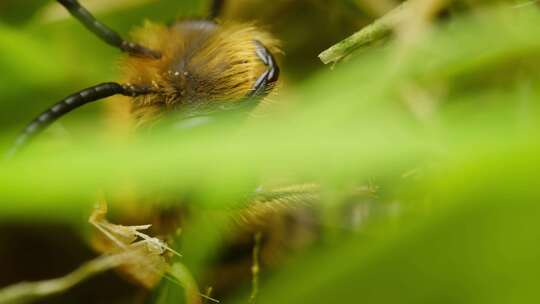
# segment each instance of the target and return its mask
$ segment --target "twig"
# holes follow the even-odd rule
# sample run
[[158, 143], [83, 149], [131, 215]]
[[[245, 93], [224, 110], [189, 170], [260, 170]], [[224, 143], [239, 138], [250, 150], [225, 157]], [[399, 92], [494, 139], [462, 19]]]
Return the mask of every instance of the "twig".
[[213, 289], [213, 287], [212, 286], [208, 286], [206, 289], [205, 293], [202, 296], [203, 300], [203, 304], [205, 304], [209, 301], [210, 301], [214, 302], [219, 303], [219, 301], [214, 300], [211, 296]]
[[325, 64], [334, 62], [336, 63], [356, 50], [375, 41], [379, 40], [389, 35], [397, 24], [398, 24], [411, 13], [409, 1], [406, 1], [389, 12], [388, 13], [371, 24], [365, 27], [351, 36], [345, 39], [326, 50], [319, 55], [320, 60]]
[[63, 292], [91, 277], [98, 274], [121, 265], [125, 260], [127, 254], [118, 254], [116, 255], [99, 257], [86, 263], [67, 275], [59, 278], [34, 282], [23, 282], [8, 286], [0, 290], [0, 304], [16, 304], [29, 303], [43, 298], [49, 296]]
[[211, 297], [210, 296], [211, 288], [207, 295], [200, 293], [198, 286], [195, 280], [186, 266], [181, 263], [176, 262], [173, 265], [170, 272], [175, 279], [178, 284], [182, 286], [185, 290], [185, 294], [186, 298], [185, 302], [189, 304], [203, 304], [203, 299], [211, 301], [215, 303], [220, 303], [220, 301]]
[[254, 240], [255, 244], [254, 245], [252, 255], [253, 263], [251, 268], [252, 276], [252, 288], [250, 296], [248, 303], [251, 304], [255, 304], [257, 298], [259, 287], [259, 275], [260, 269], [259, 258], [261, 246], [261, 239], [262, 235], [261, 232], [255, 233]]

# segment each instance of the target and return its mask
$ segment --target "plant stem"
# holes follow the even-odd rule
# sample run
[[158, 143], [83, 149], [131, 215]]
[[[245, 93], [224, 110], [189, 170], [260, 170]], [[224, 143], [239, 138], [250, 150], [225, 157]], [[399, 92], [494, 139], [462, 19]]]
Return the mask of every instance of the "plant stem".
[[379, 40], [389, 35], [398, 23], [400, 23], [405, 17], [411, 13], [411, 6], [408, 1], [406, 1], [369, 25], [360, 30], [351, 36], [345, 39], [324, 51], [319, 56], [320, 60], [325, 64], [338, 62], [356, 50], [375, 41]]

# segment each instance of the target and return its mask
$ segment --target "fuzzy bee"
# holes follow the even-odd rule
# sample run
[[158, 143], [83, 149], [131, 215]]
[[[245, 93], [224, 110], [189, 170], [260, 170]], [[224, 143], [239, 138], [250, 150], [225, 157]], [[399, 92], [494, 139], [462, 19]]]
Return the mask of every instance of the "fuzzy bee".
[[[58, 0], [71, 14], [100, 39], [125, 53], [120, 60], [120, 68], [123, 74], [121, 82], [106, 82], [82, 90], [66, 97], [42, 113], [27, 126], [17, 139], [11, 151], [12, 156], [41, 131], [65, 114], [86, 104], [115, 95], [126, 96], [114, 102], [136, 127], [143, 127], [170, 113], [181, 113], [186, 120], [199, 116], [234, 110], [250, 111], [276, 87], [280, 71], [274, 55], [280, 53], [279, 42], [268, 33], [249, 23], [239, 23], [215, 21], [223, 5], [223, 0], [213, 0], [210, 18], [181, 20], [168, 25], [147, 22], [141, 27], [132, 32], [133, 41], [128, 41], [97, 20], [76, 0]], [[223, 262], [212, 269], [213, 277], [226, 279], [211, 281], [218, 296], [221, 290], [228, 290], [240, 281], [239, 276], [245, 279], [246, 272], [237, 270], [252, 269], [251, 251], [254, 246], [253, 235], [259, 235], [262, 264], [276, 264], [276, 253], [291, 243], [304, 244], [307, 240], [315, 239], [319, 226], [310, 210], [300, 214], [298, 222], [302, 223], [295, 226], [294, 209], [305, 209], [320, 199], [320, 187], [316, 184], [305, 184], [271, 188], [259, 187], [247, 196], [249, 207], [236, 214], [241, 227], [229, 246], [235, 257], [233, 263]], [[151, 289], [166, 275], [168, 267], [167, 252], [177, 254], [166, 242], [146, 234], [150, 223], [155, 224], [150, 218], [159, 218], [161, 210], [150, 210], [151, 216], [144, 217], [145, 212], [137, 209], [138, 218], [120, 222], [134, 226], [112, 224], [106, 219], [107, 207], [103, 200], [90, 217], [90, 223], [102, 233], [92, 239], [93, 247], [103, 254], [116, 254], [129, 249], [133, 256], [118, 270], [134, 282]], [[161, 218], [153, 227], [161, 235], [175, 231], [178, 225], [178, 214], [181, 210], [172, 210], [172, 225], [159, 230], [158, 225], [167, 226]], [[366, 191], [355, 190], [354, 195], [364, 195]]]
[[[78, 21], [103, 41], [125, 53], [120, 61], [120, 68], [123, 74], [121, 82], [105, 82], [82, 90], [66, 97], [43, 112], [30, 122], [18, 137], [10, 152], [11, 157], [41, 131], [64, 115], [86, 104], [115, 95], [122, 95], [130, 98], [127, 105], [118, 100], [123, 110], [128, 112], [132, 122], [139, 128], [169, 113], [180, 112], [188, 119], [197, 116], [232, 110], [250, 111], [275, 87], [280, 71], [274, 55], [279, 52], [278, 41], [268, 33], [251, 24], [215, 21], [224, 3], [220, 0], [213, 1], [209, 18], [180, 20], [168, 25], [147, 22], [132, 33], [133, 41], [128, 41], [99, 21], [76, 0], [58, 0]], [[104, 235], [92, 244], [100, 252], [112, 254], [129, 248], [138, 257], [137, 262], [127, 263], [121, 271], [139, 284], [148, 287], [154, 286], [166, 270], [167, 265], [163, 256], [168, 247], [160, 240], [148, 237], [138, 229], [150, 226], [125, 226], [109, 224], [105, 218], [106, 205], [102, 205], [91, 215], [90, 222]]]
[[160, 24], [147, 23], [141, 28], [134, 32], [135, 41], [128, 41], [99, 21], [76, 0], [58, 0], [76, 19], [103, 41], [125, 53], [121, 67], [124, 74], [123, 83], [107, 82], [87, 88], [66, 97], [42, 113], [29, 124], [18, 137], [10, 153], [14, 154], [32, 138], [56, 120], [73, 110], [86, 104], [115, 95], [131, 96], [130, 111], [138, 124], [143, 124], [171, 111], [184, 111], [188, 117], [239, 108], [252, 109], [274, 87], [279, 76], [279, 68], [273, 54], [279, 52], [277, 40], [267, 33], [250, 24], [219, 23], [214, 20], [223, 5], [223, 1], [215, 0], [212, 6], [212, 12], [208, 20], [198, 19], [178, 21], [168, 26]]

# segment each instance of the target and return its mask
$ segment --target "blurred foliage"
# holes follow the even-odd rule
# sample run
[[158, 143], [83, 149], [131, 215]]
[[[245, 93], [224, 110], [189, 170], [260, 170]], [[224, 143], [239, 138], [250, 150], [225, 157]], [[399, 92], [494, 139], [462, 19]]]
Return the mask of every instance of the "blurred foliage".
[[[537, 5], [516, 1], [461, 1], [408, 45], [401, 38], [360, 50], [331, 69], [315, 64], [319, 41], [338, 42], [374, 17], [353, 1], [284, 3], [281, 12], [267, 17], [258, 10], [239, 11], [240, 19], [258, 18], [283, 31], [285, 53], [291, 46], [297, 56], [310, 57], [304, 61], [285, 60], [284, 93], [273, 96], [267, 107], [289, 104], [285, 111], [263, 113], [244, 123], [233, 117], [191, 132], [160, 126], [127, 143], [117, 143], [103, 135], [99, 122], [98, 103], [61, 120], [73, 136], [64, 146], [51, 143], [51, 131], [18, 157], [0, 164], [0, 222], [63, 223], [81, 231], [87, 230], [85, 220], [99, 190], [116, 193], [129, 181], [141, 196], [157, 198], [156, 204], [189, 196], [190, 217], [175, 245], [184, 256], [181, 261], [199, 283], [205, 278], [226, 238], [235, 233], [232, 222], [246, 204], [245, 198], [263, 181], [285, 179], [290, 183], [317, 182], [322, 187], [322, 202], [312, 207], [321, 212], [321, 239], [289, 256], [278, 269], [262, 270], [259, 303], [526, 303], [537, 301], [537, 275], [540, 270], [539, 183], [539, 107], [540, 12]], [[47, 22], [35, 17], [26, 22], [0, 14], [0, 88], [2, 95], [0, 104], [1, 142], [9, 143], [15, 131], [42, 109], [73, 90], [117, 76], [110, 59], [116, 54], [71, 20]], [[100, 13], [99, 17], [122, 33], [145, 18], [166, 21], [179, 15], [203, 14], [206, 2], [168, 1], [144, 3], [126, 10]], [[377, 191], [367, 218], [358, 225], [348, 223], [351, 211], [343, 200], [344, 194], [350, 185], [376, 184]], [[306, 8], [334, 4], [339, 14], [359, 16], [343, 29], [323, 30], [332, 21], [321, 13], [310, 22]], [[157, 303], [178, 303], [183, 300], [183, 288], [166, 281], [150, 298]], [[250, 289], [247, 285], [235, 297], [221, 301], [246, 303]], [[38, 16], [29, 6], [20, 16]], [[311, 29], [311, 36], [300, 31]]]
[[26, 23], [36, 12], [42, 6], [48, 2], [40, 0], [28, 0], [23, 2], [15, 0], [5, 0], [0, 3], [0, 17], [3, 22], [14, 25]]

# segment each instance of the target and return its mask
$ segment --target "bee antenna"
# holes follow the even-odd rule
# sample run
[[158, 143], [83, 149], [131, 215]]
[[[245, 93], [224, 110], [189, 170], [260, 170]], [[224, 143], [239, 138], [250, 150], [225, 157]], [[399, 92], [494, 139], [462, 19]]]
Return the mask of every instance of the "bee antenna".
[[27, 125], [25, 129], [20, 133], [7, 155], [8, 159], [12, 157], [28, 142], [48, 126], [61, 117], [69, 112], [86, 104], [108, 97], [119, 94], [127, 96], [137, 96], [147, 94], [151, 92], [150, 87], [144, 86], [137, 86], [108, 82], [103, 83], [84, 89], [65, 98], [55, 104], [43, 112]]
[[220, 16], [223, 10], [225, 0], [213, 0], [211, 5], [209, 18], [212, 19], [214, 19]]
[[68, 10], [70, 14], [82, 23], [85, 27], [96, 35], [102, 40], [108, 44], [117, 48], [131, 55], [136, 56], [149, 57], [147, 58], [159, 59], [161, 56], [160, 52], [149, 49], [136, 43], [124, 40], [120, 35], [99, 21], [85, 8], [80, 4], [78, 0], [56, 0]]

